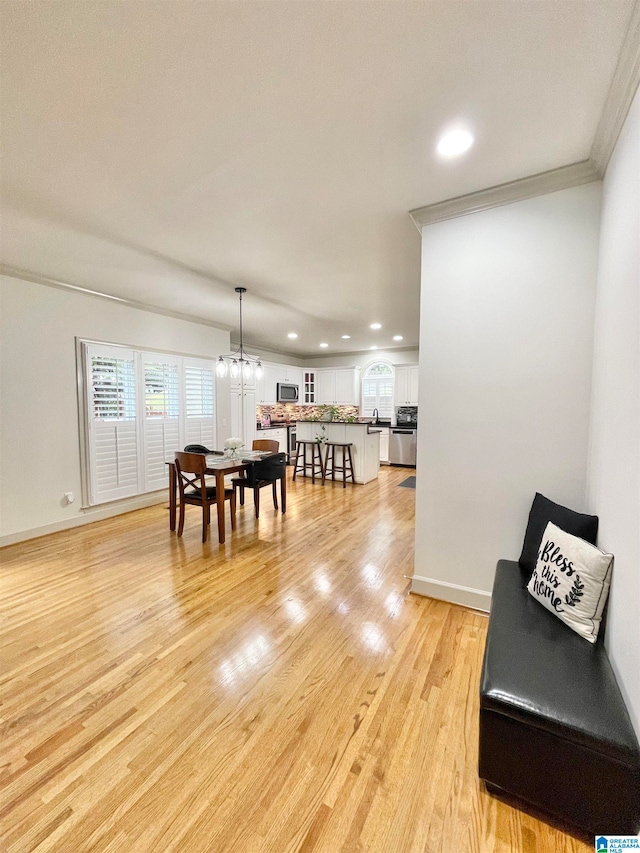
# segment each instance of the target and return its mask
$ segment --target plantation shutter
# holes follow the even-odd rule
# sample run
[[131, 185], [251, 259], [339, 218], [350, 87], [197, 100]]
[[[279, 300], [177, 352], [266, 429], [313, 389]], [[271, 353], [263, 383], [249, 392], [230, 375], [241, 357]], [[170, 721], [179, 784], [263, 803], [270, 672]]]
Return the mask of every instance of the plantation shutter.
[[362, 381], [362, 409], [364, 417], [372, 417], [374, 408], [378, 410], [380, 419], [391, 419], [393, 412], [394, 388], [394, 377], [392, 369], [386, 363], [381, 362], [371, 366], [367, 371]]
[[89, 501], [92, 505], [137, 494], [139, 490], [136, 379], [135, 352], [121, 347], [84, 344], [88, 411]]
[[93, 505], [162, 489], [168, 486], [168, 469], [166, 463], [174, 461], [174, 453], [186, 444], [201, 444], [213, 449], [216, 443], [215, 418], [215, 361], [140, 351], [121, 346], [81, 341], [85, 376], [85, 404], [87, 451], [84, 458], [88, 505]]
[[168, 470], [165, 462], [173, 460], [175, 451], [181, 450], [180, 415], [179, 359], [155, 353], [143, 353], [142, 364], [144, 391], [144, 491], [151, 491], [165, 487], [168, 483]]
[[185, 444], [201, 444], [212, 450], [215, 446], [215, 412], [214, 408], [215, 390], [214, 363], [188, 359], [184, 359], [184, 388], [185, 402], [184, 406], [185, 420], [184, 434], [185, 438]]

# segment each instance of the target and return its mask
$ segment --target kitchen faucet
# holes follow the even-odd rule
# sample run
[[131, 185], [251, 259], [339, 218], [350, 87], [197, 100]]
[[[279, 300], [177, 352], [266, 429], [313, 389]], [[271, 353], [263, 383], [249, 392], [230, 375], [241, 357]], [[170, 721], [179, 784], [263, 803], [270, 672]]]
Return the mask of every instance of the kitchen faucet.
[[377, 408], [374, 408], [372, 413], [372, 417], [375, 417], [375, 423], [377, 424], [379, 421], [379, 412]]

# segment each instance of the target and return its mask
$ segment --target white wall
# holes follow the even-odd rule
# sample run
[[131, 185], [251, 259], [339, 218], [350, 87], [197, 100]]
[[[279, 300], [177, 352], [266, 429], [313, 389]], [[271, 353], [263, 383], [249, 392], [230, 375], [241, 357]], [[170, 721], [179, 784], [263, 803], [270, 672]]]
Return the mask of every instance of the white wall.
[[419, 399], [429, 401], [428, 416], [419, 418], [414, 591], [488, 609], [496, 561], [500, 558], [518, 559], [531, 503], [536, 490], [579, 511], [585, 509], [587, 456], [593, 329], [601, 189], [598, 182], [438, 223], [423, 229]]
[[[87, 295], [0, 276], [0, 535], [5, 543], [24, 531], [44, 532], [94, 519], [98, 513], [90, 514], [81, 512], [81, 484], [77, 395], [75, 337], [146, 347], [205, 357], [213, 357], [229, 349], [229, 333], [221, 330], [140, 310]], [[69, 490], [76, 494], [76, 502], [65, 506], [62, 495]], [[218, 418], [228, 418], [228, 400], [219, 405]]]
[[640, 93], [637, 93], [606, 173], [604, 183], [596, 313], [591, 434], [588, 483], [589, 509], [600, 516], [599, 545], [615, 554], [607, 630], [607, 643], [611, 659], [637, 731], [640, 736]]

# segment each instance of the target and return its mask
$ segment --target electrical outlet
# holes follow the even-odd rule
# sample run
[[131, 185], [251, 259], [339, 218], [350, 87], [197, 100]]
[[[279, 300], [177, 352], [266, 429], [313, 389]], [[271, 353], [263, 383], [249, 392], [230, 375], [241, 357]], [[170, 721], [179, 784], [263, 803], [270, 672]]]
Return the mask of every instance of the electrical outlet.
[[65, 498], [67, 504], [71, 504], [75, 501], [75, 496], [73, 492], [66, 492], [64, 495], [64, 500]]
[[222, 420], [222, 426], [225, 427], [227, 426], [227, 420], [228, 419], [224, 418]]

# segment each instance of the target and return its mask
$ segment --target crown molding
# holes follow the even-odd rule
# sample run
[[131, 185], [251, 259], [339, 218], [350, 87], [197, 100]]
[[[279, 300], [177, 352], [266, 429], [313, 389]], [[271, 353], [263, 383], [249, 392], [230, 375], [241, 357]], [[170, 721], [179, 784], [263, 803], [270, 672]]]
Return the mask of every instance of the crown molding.
[[427, 225], [523, 200], [592, 182], [600, 179], [601, 175], [592, 160], [585, 160], [555, 169], [460, 196], [410, 211], [410, 216], [419, 231]]
[[449, 219], [599, 180], [603, 177], [636, 92], [640, 84], [640, 0], [634, 0], [629, 23], [619, 56], [618, 61], [592, 145], [589, 159], [548, 171], [412, 210], [409, 213], [419, 232], [425, 226]]
[[135, 309], [217, 329], [229, 332], [235, 327], [212, 322], [199, 316], [182, 313], [141, 302], [104, 293], [26, 270], [0, 263], [0, 274], [13, 278], [67, 291], [79, 293], [83, 295], [116, 303]]
[[632, 10], [629, 24], [612, 81], [595, 135], [590, 157], [603, 176], [636, 92], [640, 84], [640, 0], [635, 0]]

